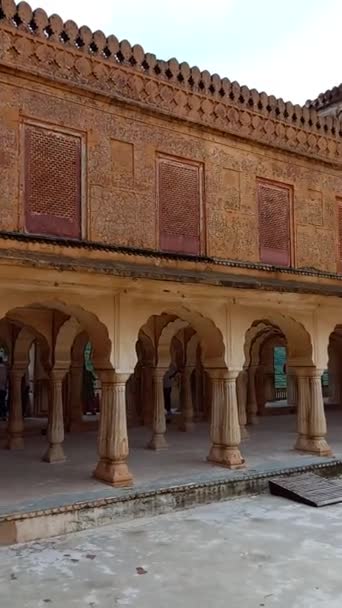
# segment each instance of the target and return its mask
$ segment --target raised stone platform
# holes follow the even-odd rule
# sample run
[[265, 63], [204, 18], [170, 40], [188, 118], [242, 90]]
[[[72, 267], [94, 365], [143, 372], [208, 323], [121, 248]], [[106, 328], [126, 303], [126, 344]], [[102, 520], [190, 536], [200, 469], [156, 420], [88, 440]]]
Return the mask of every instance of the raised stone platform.
[[0, 510], [0, 545], [10, 545], [84, 530], [95, 527], [145, 516], [150, 516], [188, 508], [196, 505], [227, 500], [238, 496], [262, 493], [268, 491], [268, 481], [274, 477], [289, 475], [296, 475], [301, 472], [315, 471], [325, 476], [336, 476], [342, 473], [342, 460], [331, 459], [323, 461], [319, 458], [313, 458], [308, 461], [291, 462], [291, 466], [277, 465], [266, 469], [262, 467], [244, 472], [230, 471], [223, 476], [218, 472], [212, 473], [205, 478], [201, 476], [179, 479], [177, 483], [162, 483], [138, 486], [133, 490], [117, 490], [103, 489], [87, 494], [60, 495], [27, 504], [23, 503], [10, 513], [4, 506]]
[[168, 430], [169, 449], [159, 453], [144, 449], [150, 433], [142, 428], [130, 430], [130, 451], [129, 465], [135, 479], [135, 487], [128, 489], [114, 489], [99, 483], [90, 477], [96, 462], [96, 434], [91, 432], [67, 436], [65, 448], [68, 459], [64, 464], [49, 465], [40, 461], [47, 440], [43, 437], [27, 437], [25, 450], [18, 452], [1, 451], [0, 462], [0, 543], [9, 544], [49, 537], [143, 516], [148, 516], [200, 504], [224, 500], [244, 494], [250, 494], [268, 491], [268, 480], [275, 476], [289, 475], [303, 471], [319, 470], [325, 475], [339, 475], [342, 471], [342, 413], [334, 412], [328, 415], [329, 441], [337, 458], [324, 458], [300, 454], [291, 449], [295, 442], [295, 416], [261, 418], [260, 424], [250, 429], [250, 438], [242, 443], [241, 448], [247, 464], [246, 470], [232, 471], [211, 465], [205, 461], [209, 448], [208, 427], [203, 424], [197, 425], [193, 433], [180, 433], [171, 424]]

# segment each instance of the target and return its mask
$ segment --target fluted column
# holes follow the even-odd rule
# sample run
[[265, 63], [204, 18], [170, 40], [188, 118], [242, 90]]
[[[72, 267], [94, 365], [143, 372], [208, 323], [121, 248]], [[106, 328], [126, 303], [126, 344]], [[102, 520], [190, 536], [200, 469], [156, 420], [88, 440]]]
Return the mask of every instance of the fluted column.
[[102, 383], [100, 417], [100, 421], [98, 433], [98, 446], [99, 460], [94, 473], [94, 477], [110, 485], [117, 487], [124, 487], [132, 485], [133, 479], [132, 475], [128, 469], [127, 460], [129, 452], [128, 442], [126, 408], [126, 400], [125, 395], [127, 379], [131, 376], [128, 374], [117, 374], [112, 370], [102, 370], [99, 374]]
[[329, 404], [338, 405], [342, 405], [342, 386], [341, 381], [342, 371], [340, 363], [338, 358], [335, 353], [335, 355], [331, 354], [328, 367], [328, 382], [329, 398], [328, 400]]
[[245, 439], [249, 437], [248, 432], [246, 428], [247, 422], [247, 393], [248, 377], [248, 373], [246, 370], [242, 370], [239, 374], [236, 381], [238, 411], [241, 439]]
[[63, 447], [64, 437], [63, 399], [62, 386], [66, 371], [65, 369], [62, 370], [52, 370], [50, 376], [50, 385], [51, 401], [48, 414], [48, 438], [49, 446], [46, 453], [43, 457], [43, 461], [51, 463], [62, 462], [66, 461]]
[[310, 437], [311, 451], [320, 455], [331, 455], [332, 452], [325, 438], [327, 433], [327, 429], [322, 391], [321, 377], [324, 371], [322, 370], [313, 369], [309, 378], [310, 384], [311, 405], [309, 413], [309, 423]]
[[156, 450], [157, 451], [168, 447], [165, 437], [166, 429], [165, 404], [164, 401], [164, 376], [167, 370], [165, 368], [155, 367], [152, 372], [153, 382], [153, 408], [152, 437], [147, 446], [148, 449]]
[[297, 407], [298, 399], [298, 395], [297, 378], [294, 370], [290, 369], [288, 369], [287, 374], [287, 400], [288, 406], [293, 407]]
[[267, 402], [271, 402], [275, 400], [275, 378], [273, 366], [271, 367], [267, 367], [264, 371], [264, 403]]
[[339, 379], [337, 373], [329, 370], [328, 375], [329, 398], [328, 400], [329, 404], [335, 405], [336, 404], [340, 405], [341, 401], [340, 396]]
[[40, 417], [48, 415], [49, 401], [49, 380], [46, 376], [46, 378], [41, 378], [35, 381], [34, 396], [34, 417]]
[[203, 403], [203, 396], [204, 390], [203, 373], [202, 369], [197, 365], [195, 372], [195, 393], [194, 416], [194, 421], [197, 422], [204, 420]]
[[297, 401], [297, 428], [298, 436], [295, 445], [295, 449], [302, 451], [310, 451], [309, 422], [309, 414], [311, 397], [310, 392], [310, 386], [309, 379], [306, 368], [296, 368], [297, 380], [297, 388], [298, 392]]
[[[256, 416], [260, 416], [264, 414], [265, 408], [265, 404], [267, 400], [268, 379], [267, 368], [259, 364], [256, 368], [254, 379], [255, 391], [257, 406], [257, 411]], [[256, 422], [259, 422], [259, 418], [256, 418]]]
[[224, 397], [224, 389], [223, 376], [225, 370], [219, 369], [208, 369], [207, 371], [211, 381], [211, 411], [210, 430], [211, 448], [208, 457], [208, 461], [215, 463], [221, 462], [221, 438], [222, 416]]
[[69, 431], [78, 431], [82, 428], [83, 416], [82, 390], [83, 374], [83, 366], [72, 366], [70, 369], [70, 377], [69, 379], [70, 385], [69, 422]]
[[153, 416], [153, 388], [152, 367], [148, 366], [143, 366], [142, 369], [141, 394], [142, 409], [143, 421], [144, 426], [152, 426]]
[[8, 433], [7, 443], [6, 447], [11, 450], [20, 449], [24, 448], [24, 422], [22, 404], [22, 397], [21, 388], [22, 378], [26, 370], [22, 368], [12, 368], [9, 373], [10, 383], [10, 401], [9, 410]]
[[194, 409], [192, 395], [192, 390], [191, 379], [194, 368], [193, 366], [186, 366], [183, 371], [182, 375], [181, 404], [181, 412], [179, 429], [186, 432], [194, 430]]
[[208, 370], [212, 383], [211, 437], [212, 444], [208, 458], [208, 461], [232, 469], [244, 467], [244, 461], [239, 450], [239, 446], [241, 439], [239, 423], [236, 390], [236, 380], [238, 372], [223, 370]]
[[248, 380], [247, 403], [247, 420], [248, 424], [258, 424], [259, 420], [257, 415], [258, 411], [258, 407], [256, 395], [256, 384], [255, 386], [257, 366], [250, 366], [248, 369]]
[[315, 368], [297, 368], [296, 372], [298, 380], [298, 407], [297, 414], [298, 436], [295, 448], [299, 450], [316, 454], [323, 456], [331, 455], [331, 450], [325, 438], [327, 431], [322, 392], [321, 377], [322, 371]]

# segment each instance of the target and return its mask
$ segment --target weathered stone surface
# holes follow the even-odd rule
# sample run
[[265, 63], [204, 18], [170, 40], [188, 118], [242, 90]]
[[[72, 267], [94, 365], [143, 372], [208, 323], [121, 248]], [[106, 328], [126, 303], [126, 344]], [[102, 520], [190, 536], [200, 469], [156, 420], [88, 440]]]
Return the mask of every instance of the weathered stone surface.
[[[22, 231], [25, 227], [21, 178], [24, 160], [20, 123], [34, 120], [60, 130], [83, 135], [83, 236], [96, 241], [155, 249], [159, 248], [155, 160], [158, 153], [203, 163], [204, 211], [202, 229], [207, 253], [213, 256], [248, 261], [259, 261], [257, 202], [255, 184], [257, 178], [280, 182], [293, 188], [293, 216], [295, 241], [294, 264], [332, 271], [336, 270], [336, 252], [332, 244], [336, 240], [335, 199], [342, 191], [342, 180], [335, 168], [312, 161], [312, 157], [339, 164], [340, 144], [333, 119], [318, 117], [314, 110], [293, 105], [239, 85], [171, 60], [167, 63], [155, 59], [138, 45], [132, 47], [126, 40], [119, 44], [114, 35], [106, 39], [102, 32], [92, 33], [86, 26], [79, 29], [71, 20], [65, 23], [56, 15], [49, 19], [43, 11], [34, 11], [35, 37], [30, 30], [31, 8], [24, 2], [17, 8], [13, 2], [3, 4], [4, 18], [0, 20], [0, 60], [4, 65], [35, 73], [34, 79], [23, 88], [20, 74], [2, 72], [1, 76], [0, 131], [3, 146], [0, 155], [0, 175], [3, 196], [0, 229]], [[209, 135], [196, 127], [204, 123], [207, 127], [228, 130], [224, 138], [216, 131]], [[22, 25], [17, 29], [10, 20], [17, 9]], [[89, 89], [108, 95], [95, 101]], [[176, 117], [194, 122], [192, 126], [172, 120]], [[116, 94], [131, 104], [116, 103]], [[66, 87], [72, 82], [78, 87], [72, 91]], [[50, 32], [48, 40], [43, 32], [46, 26]], [[230, 136], [236, 134], [243, 138], [238, 141]]]

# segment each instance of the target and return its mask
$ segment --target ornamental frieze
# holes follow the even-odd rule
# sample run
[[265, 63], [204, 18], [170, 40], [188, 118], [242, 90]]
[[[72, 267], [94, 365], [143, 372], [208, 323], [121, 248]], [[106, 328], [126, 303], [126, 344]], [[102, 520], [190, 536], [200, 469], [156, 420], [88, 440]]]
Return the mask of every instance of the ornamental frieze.
[[145, 53], [140, 45], [131, 46], [127, 40], [119, 42], [114, 35], [107, 37], [99, 31], [93, 33], [86, 25], [80, 28], [72, 21], [63, 22], [58, 15], [48, 16], [42, 9], [32, 10], [26, 2], [20, 2], [17, 6], [13, 0], [0, 0], [0, 65], [15, 69], [61, 83], [65, 83], [119, 100], [132, 103], [146, 109], [187, 121], [239, 137], [333, 163], [340, 163], [342, 155], [342, 133], [339, 120], [333, 117], [322, 117], [312, 108], [292, 104], [249, 88], [199, 69], [173, 59], [166, 62], [157, 59], [153, 54]]

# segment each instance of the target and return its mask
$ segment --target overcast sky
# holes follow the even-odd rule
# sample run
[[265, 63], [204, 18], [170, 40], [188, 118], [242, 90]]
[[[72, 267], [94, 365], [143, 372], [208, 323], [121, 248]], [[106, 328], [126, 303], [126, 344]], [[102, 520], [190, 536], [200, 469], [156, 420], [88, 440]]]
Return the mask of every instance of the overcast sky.
[[304, 103], [306, 99], [315, 97], [321, 92], [342, 82], [341, 49], [342, 0], [125, 0], [35, 0], [31, 0], [31, 6], [44, 8], [48, 14], [57, 13], [65, 20], [72, 19], [80, 26], [87, 25], [93, 30], [102, 29], [107, 35], [113, 33], [120, 39], [127, 38], [132, 44], [140, 43], [146, 51], [155, 53], [161, 60], [175, 57], [179, 60], [239, 82], [296, 103]]

